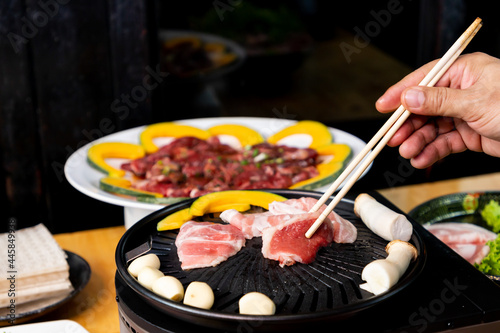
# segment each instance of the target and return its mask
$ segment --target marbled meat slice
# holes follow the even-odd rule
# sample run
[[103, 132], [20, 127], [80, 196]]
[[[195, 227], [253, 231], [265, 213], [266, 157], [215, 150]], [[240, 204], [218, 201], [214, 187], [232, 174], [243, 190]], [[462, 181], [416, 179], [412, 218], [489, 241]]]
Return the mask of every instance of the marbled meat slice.
[[[250, 239], [254, 237], [260, 237], [264, 229], [285, 223], [294, 217], [294, 215], [307, 213], [316, 203], [318, 200], [310, 197], [304, 197], [297, 199], [290, 199], [282, 202], [276, 201], [269, 204], [269, 211], [263, 213], [249, 214], [242, 214], [234, 210], [228, 210], [221, 213], [220, 216], [222, 220], [233, 225], [242, 230], [246, 238]], [[357, 237], [357, 229], [353, 224], [336, 213], [333, 210], [328, 216], [334, 228], [334, 241], [337, 243], [353, 243]], [[325, 204], [317, 211], [322, 212], [327, 208]]]
[[431, 225], [425, 226], [427, 230], [472, 264], [481, 262], [484, 257], [489, 253], [489, 247], [485, 245], [487, 241], [494, 240], [497, 236], [496, 234], [484, 228], [473, 224], [456, 222], [448, 222], [444, 223], [436, 223]]
[[222, 224], [207, 222], [198, 222], [190, 221], [183, 224], [176, 239], [175, 244], [177, 248], [177, 253], [183, 270], [206, 267], [216, 266], [230, 257], [236, 254], [245, 244], [245, 238], [241, 230], [231, 225]]
[[281, 225], [264, 229], [262, 233], [262, 253], [265, 258], [278, 261], [281, 267], [292, 265], [298, 262], [306, 264], [313, 262], [319, 249], [330, 244], [333, 240], [334, 236], [334, 229], [331, 222], [327, 217], [311, 238], [306, 238], [305, 233], [320, 215], [320, 212], [312, 213], [297, 214], [291, 219]]
[[456, 252], [470, 263], [473, 264], [477, 264], [481, 263], [482, 259], [488, 254], [490, 250], [489, 246], [485, 245], [477, 244], [459, 244], [454, 244], [448, 245]]
[[249, 214], [243, 214], [234, 209], [231, 209], [224, 211], [220, 214], [220, 218], [224, 221], [232, 225], [241, 230], [245, 237], [245, 238], [249, 239], [262, 236], [262, 231], [267, 228], [282, 224], [291, 219], [296, 214], [286, 214], [274, 215], [268, 212]]
[[[327, 216], [333, 224], [335, 230], [334, 237], [334, 242], [339, 243], [353, 243], [357, 238], [357, 229], [351, 222], [337, 214], [334, 210]], [[297, 199], [291, 199], [281, 202], [276, 201], [269, 205], [269, 211], [276, 215], [287, 211], [291, 213], [292, 210], [288, 210], [287, 206], [293, 206], [293, 212], [298, 213], [303, 212], [301, 213], [307, 212], [314, 207], [318, 200], [311, 197], [302, 197]], [[328, 207], [326, 205], [322, 205], [317, 211], [322, 212]]]

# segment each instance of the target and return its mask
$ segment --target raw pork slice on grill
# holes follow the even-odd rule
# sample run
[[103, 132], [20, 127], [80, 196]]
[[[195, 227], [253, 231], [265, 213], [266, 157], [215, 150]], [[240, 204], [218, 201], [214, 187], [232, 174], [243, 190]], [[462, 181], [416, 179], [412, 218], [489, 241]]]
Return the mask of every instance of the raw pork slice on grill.
[[[304, 197], [297, 199], [291, 199], [281, 202], [277, 201], [270, 203], [268, 212], [252, 214], [242, 214], [234, 210], [228, 210], [221, 213], [220, 218], [224, 221], [233, 225], [242, 230], [247, 239], [261, 236], [263, 231], [267, 228], [281, 225], [292, 219], [295, 215], [307, 213], [316, 203], [318, 200], [310, 197]], [[355, 241], [357, 237], [357, 229], [353, 224], [336, 213], [333, 210], [328, 216], [334, 228], [334, 241], [337, 243], [351, 243]], [[327, 208], [325, 204], [317, 211], [321, 212]]]
[[489, 247], [485, 245], [487, 241], [494, 240], [497, 236], [496, 234], [484, 228], [473, 224], [456, 222], [448, 222], [444, 223], [437, 223], [425, 226], [427, 230], [472, 264], [477, 263], [479, 264], [482, 260], [490, 251]]
[[241, 230], [246, 238], [249, 239], [262, 236], [262, 231], [267, 228], [285, 223], [295, 215], [293, 214], [286, 214], [274, 215], [269, 212], [249, 214], [243, 214], [234, 209], [231, 209], [224, 211], [220, 214], [220, 219]]
[[177, 253], [183, 270], [198, 268], [215, 266], [226, 260], [231, 256], [235, 255], [245, 244], [245, 238], [242, 232], [234, 226], [208, 222], [198, 222], [190, 221], [183, 224], [176, 239], [175, 244], [177, 248]]
[[262, 233], [262, 255], [266, 258], [279, 261], [281, 267], [292, 265], [297, 262], [307, 264], [313, 262], [319, 249], [330, 244], [333, 240], [334, 236], [334, 228], [331, 222], [327, 217], [311, 238], [306, 238], [305, 233], [320, 215], [320, 212], [311, 213], [296, 214], [284, 224], [264, 229]]
[[[351, 222], [337, 214], [334, 210], [328, 216], [335, 229], [334, 236], [334, 242], [339, 243], [353, 243], [357, 238], [357, 229]], [[274, 214], [278, 214], [288, 208], [284, 205], [294, 207], [297, 214], [301, 211], [303, 213], [307, 212], [317, 203], [317, 199], [309, 197], [304, 197], [297, 199], [291, 199], [281, 202], [275, 201], [269, 205], [269, 211]], [[322, 212], [328, 207], [326, 205], [322, 205], [317, 211]]]

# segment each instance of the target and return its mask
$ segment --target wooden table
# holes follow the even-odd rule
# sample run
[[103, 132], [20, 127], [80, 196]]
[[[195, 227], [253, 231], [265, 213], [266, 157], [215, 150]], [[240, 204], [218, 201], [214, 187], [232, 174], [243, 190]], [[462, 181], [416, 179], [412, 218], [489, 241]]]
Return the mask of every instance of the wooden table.
[[68, 319], [76, 321], [91, 333], [119, 333], [118, 311], [114, 283], [114, 278], [116, 267], [114, 257], [116, 247], [125, 230], [124, 226], [113, 227], [61, 234], [55, 235], [55, 239], [63, 249], [76, 253], [85, 259], [91, 267], [92, 273], [88, 285], [73, 299], [63, 307], [39, 319], [41, 320], [49, 320]]
[[[119, 333], [119, 324], [118, 309], [116, 304], [114, 283], [115, 267], [114, 254], [117, 243], [125, 231], [125, 227], [121, 226], [55, 235], [55, 238], [62, 248], [81, 255], [90, 265], [93, 272], [89, 283], [80, 294], [63, 307], [37, 320], [41, 321], [64, 319], [68, 319], [76, 321], [92, 333]], [[407, 212], [417, 205], [428, 200], [438, 196], [458, 192], [474, 191], [500, 190], [500, 173], [486, 175], [395, 188], [378, 190], [379, 192], [403, 211]]]
[[416, 206], [433, 198], [453, 193], [466, 192], [495, 191], [500, 191], [500, 173], [495, 173], [471, 177], [428, 183], [378, 190], [382, 195], [403, 211], [407, 213]]

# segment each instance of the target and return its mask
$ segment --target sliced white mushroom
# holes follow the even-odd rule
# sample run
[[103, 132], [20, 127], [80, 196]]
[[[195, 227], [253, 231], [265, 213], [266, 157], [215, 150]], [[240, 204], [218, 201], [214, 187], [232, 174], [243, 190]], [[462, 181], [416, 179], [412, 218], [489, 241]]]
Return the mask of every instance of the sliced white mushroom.
[[133, 277], [137, 277], [139, 273], [140, 270], [145, 267], [150, 267], [158, 269], [160, 268], [160, 261], [157, 255], [152, 253], [150, 253], [137, 258], [132, 261], [128, 267], [128, 271]]
[[240, 298], [239, 303], [239, 313], [249, 315], [272, 315], [275, 313], [276, 307], [274, 303], [267, 295], [257, 292], [249, 292]]
[[184, 288], [181, 282], [176, 278], [172, 276], [163, 276], [154, 281], [152, 285], [152, 290], [157, 294], [166, 298], [178, 302], [183, 300], [184, 294]]
[[186, 289], [183, 303], [195, 307], [205, 309], [210, 309], [214, 302], [214, 295], [212, 290], [210, 286], [205, 282], [193, 281], [188, 286]]
[[389, 255], [384, 259], [376, 260], [370, 263], [363, 269], [361, 277], [366, 283], [360, 285], [360, 288], [364, 289], [376, 295], [385, 292], [397, 283], [408, 267], [411, 261], [417, 258], [418, 253], [415, 247], [411, 244], [407, 242], [398, 240], [393, 240], [386, 247], [386, 251]]
[[152, 290], [152, 286], [155, 281], [161, 277], [165, 276], [162, 272], [157, 269], [152, 267], [146, 266], [139, 271], [137, 278], [138, 282], [145, 287]]
[[377, 201], [368, 194], [362, 193], [355, 199], [354, 208], [354, 212], [372, 232], [388, 241], [397, 240], [409, 241], [413, 232], [412, 225], [404, 215], [395, 212]]

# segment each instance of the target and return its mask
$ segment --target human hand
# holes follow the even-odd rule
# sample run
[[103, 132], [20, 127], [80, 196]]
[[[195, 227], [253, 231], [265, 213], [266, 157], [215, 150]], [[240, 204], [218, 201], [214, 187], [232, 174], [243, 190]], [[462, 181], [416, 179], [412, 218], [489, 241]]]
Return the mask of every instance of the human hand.
[[399, 130], [394, 135], [388, 143], [389, 146], [399, 146], [400, 156], [411, 160], [411, 164], [416, 168], [425, 168], [450, 154], [470, 150], [485, 153], [492, 156], [500, 157], [500, 60], [482, 53], [474, 53], [460, 56], [437, 83], [434, 87], [416, 87], [419, 83], [432, 68], [436, 64], [437, 60], [423, 66], [410, 74], [390, 88], [382, 95], [376, 103], [376, 107], [379, 112], [386, 113], [394, 111], [401, 103], [412, 114]]

